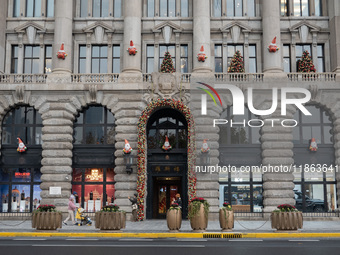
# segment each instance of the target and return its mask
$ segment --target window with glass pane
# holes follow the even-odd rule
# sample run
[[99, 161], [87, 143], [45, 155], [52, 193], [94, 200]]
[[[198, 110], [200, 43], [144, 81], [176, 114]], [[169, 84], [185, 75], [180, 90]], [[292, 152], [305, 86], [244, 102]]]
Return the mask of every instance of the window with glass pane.
[[147, 3], [147, 17], [154, 17], [155, 4], [155, 0], [148, 0]]
[[317, 53], [318, 61], [317, 72], [324, 72], [325, 70], [324, 65], [325, 67], [324, 60], [324, 52], [323, 47], [324, 49], [323, 45], [317, 45]]
[[249, 54], [249, 73], [256, 73], [257, 71], [257, 65], [256, 50], [256, 46], [254, 45], [250, 45], [248, 46]]
[[107, 46], [92, 46], [91, 68], [91, 73], [107, 73]]
[[120, 73], [120, 46], [118, 45], [114, 45], [113, 48], [113, 73]]
[[11, 73], [17, 73], [18, 71], [18, 46], [12, 46], [12, 50], [11, 63]]
[[301, 60], [303, 52], [307, 50], [309, 53], [310, 57], [312, 57], [311, 52], [312, 54], [311, 49], [311, 45], [307, 44], [303, 45], [296, 45], [296, 61]]
[[189, 0], [181, 0], [181, 16], [184, 17], [189, 17]]
[[82, 46], [79, 46], [79, 68], [78, 72], [81, 73], [86, 73], [86, 51], [87, 47], [84, 45], [80, 45]]
[[35, 74], [39, 73], [39, 64], [40, 50], [40, 46], [25, 46], [24, 51], [24, 73], [29, 74]]
[[53, 17], [54, 15], [54, 0], [45, 0], [47, 1], [46, 4], [47, 5], [46, 8], [46, 16], [49, 17]]
[[163, 45], [159, 47], [160, 51], [159, 57], [160, 55], [159, 67], [160, 67], [163, 61], [165, 53], [168, 52], [170, 53], [171, 57], [171, 58], [173, 62], [174, 68], [175, 66], [176, 61], [175, 56], [175, 45], [168, 45], [170, 46], [166, 45], [166, 46]]
[[288, 0], [280, 0], [280, 10], [281, 16], [289, 16], [288, 9]]
[[26, 17], [40, 17], [41, 15], [41, 0], [26, 0]]
[[109, 15], [109, 0], [92, 0], [93, 2], [92, 8], [93, 17], [108, 17]]
[[243, 16], [243, 0], [226, 0], [227, 10], [227, 16], [234, 17], [234, 16], [238, 17]]
[[122, 5], [122, 0], [114, 0], [114, 16], [115, 18], [119, 18], [121, 17]]
[[243, 49], [243, 45], [228, 45], [227, 50], [228, 48], [228, 52], [227, 61], [229, 67], [231, 62], [231, 61], [233, 57], [236, 52], [236, 51], [240, 51], [242, 57], [244, 56]]
[[87, 17], [88, 15], [88, 0], [80, 0], [80, 17]]
[[74, 124], [74, 144], [86, 144], [99, 145], [114, 144], [115, 138], [115, 119], [113, 115], [107, 108], [100, 106], [92, 106], [80, 113], [76, 120]]
[[20, 17], [20, 0], [13, 0], [13, 17]]
[[17, 146], [17, 140], [18, 136], [26, 145], [36, 145], [42, 143], [41, 137], [42, 133], [41, 134], [42, 123], [40, 114], [32, 107], [24, 106], [19, 108], [11, 110], [6, 114], [2, 123], [2, 144], [11, 145]]
[[45, 48], [45, 63], [44, 72], [47, 73], [51, 73], [52, 69], [52, 46], [50, 45], [46, 45]]
[[248, 0], [247, 3], [247, 15], [250, 17], [255, 17], [256, 15], [256, 7], [255, 0]]
[[322, 16], [322, 1], [320, 0], [314, 0], [315, 11], [314, 15], [317, 16]]
[[213, 16], [216, 17], [221, 17], [222, 15], [222, 0], [213, 0]]
[[215, 72], [223, 72], [223, 60], [222, 45], [215, 45], [215, 51], [214, 49], [215, 57]]
[[188, 73], [188, 46], [186, 45], [181, 45], [181, 72], [184, 73]]
[[160, 0], [160, 17], [175, 17], [176, 15], [176, 0]]
[[152, 45], [148, 45], [147, 48], [147, 61], [146, 72], [148, 73], [152, 73], [154, 70], [154, 46]]
[[294, 16], [309, 16], [309, 4], [308, 0], [293, 0], [294, 10]]
[[283, 62], [284, 72], [289, 73], [291, 71], [290, 64], [290, 45], [283, 45]]

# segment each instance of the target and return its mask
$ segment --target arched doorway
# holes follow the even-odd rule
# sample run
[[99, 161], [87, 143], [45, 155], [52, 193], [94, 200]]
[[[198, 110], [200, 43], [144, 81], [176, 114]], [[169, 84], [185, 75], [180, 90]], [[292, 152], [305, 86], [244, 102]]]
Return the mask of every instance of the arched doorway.
[[[147, 178], [148, 182], [147, 184], [148, 190], [146, 215], [147, 219], [166, 218], [166, 212], [175, 197], [176, 193], [180, 193], [183, 201], [183, 216], [187, 216], [187, 205], [188, 201], [187, 197], [187, 182], [188, 184], [187, 176], [188, 168], [187, 159], [188, 125], [185, 117], [178, 110], [169, 108], [163, 108], [154, 112], [150, 117], [147, 124]], [[169, 142], [173, 149], [167, 151], [162, 149], [166, 136], [169, 138]]]

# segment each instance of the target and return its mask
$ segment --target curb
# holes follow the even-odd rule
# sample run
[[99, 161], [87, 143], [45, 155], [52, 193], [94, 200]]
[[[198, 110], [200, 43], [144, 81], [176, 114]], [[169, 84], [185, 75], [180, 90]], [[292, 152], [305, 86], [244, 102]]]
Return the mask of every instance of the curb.
[[216, 232], [194, 233], [97, 233], [71, 233], [49, 232], [1, 232], [0, 237], [72, 237], [85, 238], [89, 237], [106, 238], [148, 238], [152, 239], [167, 238], [186, 238], [223, 239], [229, 239], [252, 238], [286, 238], [340, 238], [340, 233], [296, 233], [292, 232], [282, 233], [220, 233]]

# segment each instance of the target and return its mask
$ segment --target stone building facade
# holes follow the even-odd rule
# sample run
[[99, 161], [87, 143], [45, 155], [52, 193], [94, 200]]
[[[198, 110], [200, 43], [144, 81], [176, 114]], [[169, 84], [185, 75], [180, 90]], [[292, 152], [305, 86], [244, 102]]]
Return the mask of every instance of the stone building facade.
[[[190, 153], [187, 146], [196, 146], [198, 156], [204, 139], [208, 139], [210, 163], [214, 165], [265, 165], [323, 164], [336, 166], [340, 159], [340, 102], [340, 3], [336, 0], [303, 1], [288, 0], [127, 0], [73, 0], [2, 0], [0, 16], [0, 114], [2, 121], [1, 167], [2, 171], [1, 187], [2, 204], [13, 200], [15, 187], [23, 184], [13, 181], [16, 176], [22, 177], [22, 169], [40, 177], [25, 182], [29, 187], [25, 211], [33, 210], [35, 187], [40, 185], [38, 203], [55, 203], [60, 210], [66, 211], [68, 199], [72, 191], [79, 190], [80, 204], [99, 198], [101, 205], [112, 200], [128, 212], [132, 212], [127, 198], [138, 190], [139, 202], [143, 204], [141, 218], [163, 217], [161, 194], [165, 195], [168, 207], [171, 191], [181, 192], [186, 206], [189, 194], [205, 197], [210, 203], [213, 218], [224, 200], [234, 203], [240, 199], [245, 212], [271, 212], [278, 204], [298, 202], [296, 188], [304, 195], [320, 192], [323, 202], [322, 212], [336, 212], [339, 196], [337, 191], [340, 175], [335, 171], [312, 181], [304, 175], [298, 177], [291, 171], [280, 173], [263, 173], [256, 177], [248, 175], [246, 184], [242, 184], [242, 178], [229, 175], [197, 173], [195, 192], [190, 188]], [[254, 108], [259, 109], [271, 108], [272, 88], [300, 87], [311, 91], [310, 107], [315, 107], [320, 115], [320, 122], [306, 122], [306, 130], [317, 130], [310, 138], [320, 131], [319, 154], [310, 154], [304, 135], [308, 133], [301, 124], [300, 133], [290, 128], [265, 126], [258, 130], [258, 139], [253, 142], [232, 142], [236, 134], [222, 142], [221, 127], [212, 127], [213, 119], [225, 118], [233, 103], [230, 93], [222, 87], [222, 107], [209, 106], [208, 116], [199, 116], [200, 108], [198, 98], [190, 98], [190, 91], [200, 81], [219, 84], [233, 84], [245, 92], [250, 88], [254, 88]], [[17, 153], [16, 130], [12, 131], [10, 140], [5, 138], [4, 128], [9, 132], [9, 112], [23, 108], [26, 119], [30, 109], [42, 118], [33, 123], [35, 136], [25, 153]], [[150, 145], [151, 123], [144, 129], [139, 124], [145, 117], [154, 123], [157, 134], [164, 134], [161, 120], [163, 115], [175, 123], [176, 148], [170, 153], [159, 150], [164, 138], [155, 138], [158, 145], [145, 151], [145, 159], [138, 150], [143, 141], [140, 130], [145, 130], [146, 143]], [[85, 116], [93, 116], [93, 124], [101, 124], [106, 137], [111, 136], [110, 141], [87, 142], [88, 136], [78, 143], [76, 134], [82, 128], [86, 134]], [[310, 74], [297, 73], [296, 62], [307, 48], [318, 72]], [[229, 62], [235, 50], [241, 50], [246, 68], [244, 74], [232, 74], [227, 72]], [[171, 52], [177, 72], [171, 75], [158, 72], [165, 51]], [[196, 133], [190, 144], [181, 145], [180, 135], [186, 134], [186, 142], [191, 132], [183, 105], [189, 108], [194, 118]], [[126, 138], [132, 146], [132, 173], [128, 174], [123, 151]], [[272, 115], [260, 118], [290, 119], [300, 116], [297, 109], [288, 107], [286, 116], [281, 116], [280, 107]], [[96, 113], [86, 115], [86, 111], [99, 106], [103, 108], [103, 123], [95, 123]], [[163, 103], [170, 99], [182, 102], [181, 106], [171, 107], [167, 104], [152, 108], [152, 102], [158, 99]], [[280, 50], [273, 54], [266, 49], [275, 36]], [[92, 200], [89, 191], [93, 192], [97, 181], [101, 183], [100, 194]], [[58, 59], [56, 54], [63, 43], [67, 56], [64, 60]], [[202, 45], [208, 60], [201, 62], [196, 59]], [[135, 55], [128, 55], [131, 40], [139, 52]], [[309, 201], [303, 196], [301, 206], [308, 212]], [[50, 187], [61, 187], [61, 192], [52, 193]], [[95, 184], [87, 187], [89, 177]], [[100, 177], [92, 177], [98, 168]], [[253, 132], [244, 128], [245, 136]], [[142, 116], [147, 108], [150, 116]], [[79, 170], [81, 181], [75, 180]], [[166, 178], [172, 178], [173, 183], [167, 183]], [[109, 123], [111, 113], [115, 121]], [[9, 213], [12, 204], [6, 207]], [[15, 210], [21, 210], [18, 204]]]

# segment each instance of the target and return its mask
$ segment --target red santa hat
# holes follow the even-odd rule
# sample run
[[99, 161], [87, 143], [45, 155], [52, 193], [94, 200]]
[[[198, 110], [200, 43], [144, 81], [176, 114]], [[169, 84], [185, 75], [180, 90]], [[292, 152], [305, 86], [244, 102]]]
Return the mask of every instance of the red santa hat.
[[275, 36], [270, 45], [275, 46], [276, 46], [276, 36]]
[[130, 40], [130, 47], [135, 48], [134, 44], [132, 40]]
[[19, 143], [23, 143], [23, 141], [19, 138], [17, 138], [19, 142]]
[[65, 52], [64, 47], [64, 43], [62, 43], [60, 48], [59, 52]]
[[204, 53], [202, 54], [206, 53], [204, 51], [204, 46], [202, 45], [200, 49], [200, 53]]

